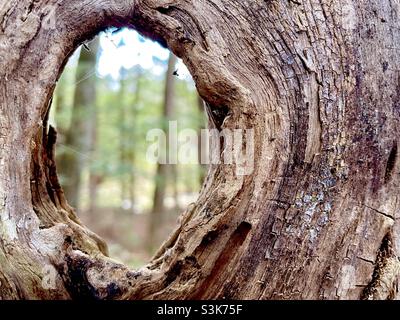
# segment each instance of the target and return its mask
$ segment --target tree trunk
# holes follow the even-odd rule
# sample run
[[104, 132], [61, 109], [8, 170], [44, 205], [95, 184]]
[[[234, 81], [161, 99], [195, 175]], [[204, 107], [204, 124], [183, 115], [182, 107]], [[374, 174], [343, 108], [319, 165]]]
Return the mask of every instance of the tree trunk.
[[[57, 83], [57, 87], [54, 94], [52, 104], [53, 113], [64, 114], [66, 110], [70, 107], [67, 101], [68, 87], [68, 80], [64, 77], [60, 77]], [[58, 121], [56, 121], [56, 125], [58, 134], [58, 140], [64, 143], [66, 133], [68, 130], [68, 124]]]
[[[91, 81], [87, 84], [92, 86], [92, 92], [94, 92], [91, 103], [86, 107], [88, 108], [86, 118], [87, 144], [86, 149], [90, 158], [89, 165], [89, 177], [88, 186], [89, 200], [88, 213], [94, 218], [97, 207], [98, 187], [102, 180], [102, 176], [97, 171], [93, 164], [97, 157], [98, 143], [98, 111], [96, 87], [96, 79], [94, 74]], [[89, 49], [91, 50], [92, 66], [95, 69], [91, 71], [95, 73], [97, 61], [97, 55], [100, 43], [99, 37], [97, 38], [90, 44]]]
[[[200, 122], [199, 124], [198, 135], [198, 151], [197, 149], [198, 154], [199, 170], [198, 168], [199, 174], [199, 185], [202, 186], [205, 180], [207, 173], [207, 171], [208, 167], [203, 158], [207, 156], [207, 154], [208, 146], [206, 142], [202, 137], [202, 131], [207, 128], [206, 127], [206, 121], [203, 122], [205, 123]], [[204, 113], [205, 109], [205, 105], [203, 100], [199, 95], [197, 101], [199, 111], [201, 116]]]
[[[63, 188], [70, 204], [76, 208], [79, 206], [79, 197], [81, 190], [81, 175], [85, 164], [87, 164], [88, 156], [91, 156], [94, 149], [93, 143], [95, 138], [97, 125], [96, 96], [96, 73], [97, 53], [99, 42], [100, 40], [96, 39], [86, 46], [88, 47], [81, 50], [76, 73], [76, 86], [73, 103], [71, 118], [71, 124], [66, 134], [65, 144], [68, 149], [60, 160], [61, 171], [65, 178], [65, 182]], [[91, 175], [89, 184], [93, 185], [93, 177]]]
[[119, 106], [118, 107], [119, 111], [118, 122], [120, 139], [119, 142], [119, 153], [121, 169], [119, 173], [120, 177], [121, 201], [125, 201], [127, 198], [128, 188], [125, 169], [128, 164], [127, 161], [127, 142], [129, 138], [127, 135], [127, 121], [126, 117], [127, 109], [125, 101], [126, 94], [126, 70], [121, 68], [120, 75], [118, 97]]
[[129, 161], [130, 165], [129, 176], [129, 195], [130, 201], [132, 205], [132, 213], [135, 213], [135, 203], [136, 199], [135, 195], [136, 183], [136, 152], [135, 154], [137, 139], [137, 129], [136, 131], [138, 107], [141, 99], [142, 92], [142, 79], [143, 75], [142, 73], [142, 69], [139, 69], [135, 77], [134, 101], [130, 109], [130, 113], [131, 131], [130, 133], [131, 137], [129, 141]]
[[[227, 0], [170, 1], [158, 0], [117, 1], [45, 1], [54, 5], [55, 24], [51, 25], [52, 7], [33, 0], [3, 2], [0, 14], [0, 164], [0, 297], [13, 299], [26, 298], [173, 299], [177, 298], [264, 299], [398, 299], [399, 251], [399, 168], [398, 153], [400, 117], [399, 1], [390, 0], [251, 1]], [[143, 34], [166, 45], [186, 63], [218, 129], [254, 128], [254, 170], [248, 175], [239, 175], [235, 165], [215, 164], [211, 166], [206, 183], [197, 202], [189, 207], [182, 216], [180, 225], [147, 266], [135, 272], [105, 257], [106, 248], [100, 239], [81, 225], [66, 201], [57, 180], [54, 162], [55, 131], [42, 128], [56, 81], [69, 55], [82, 42], [109, 26], [132, 26]]]
[[98, 172], [96, 168], [93, 168], [93, 160], [97, 159], [97, 143], [98, 139], [97, 122], [98, 124], [97, 117], [97, 111], [93, 110], [94, 112], [90, 121], [92, 126], [95, 125], [97, 126], [91, 128], [90, 132], [89, 142], [90, 140], [90, 148], [89, 153], [91, 161], [89, 165], [89, 170], [88, 193], [89, 195], [88, 212], [92, 219], [96, 219], [96, 214], [98, 198], [98, 191], [99, 187], [103, 180], [103, 176]]
[[162, 224], [162, 213], [166, 211], [165, 204], [164, 204], [167, 188], [167, 183], [170, 182], [175, 198], [175, 203], [177, 202], [176, 189], [176, 174], [177, 176], [176, 168], [176, 164], [170, 164], [169, 154], [170, 148], [175, 148], [169, 144], [169, 121], [171, 121], [174, 113], [175, 95], [175, 78], [174, 73], [177, 60], [176, 56], [171, 53], [168, 62], [165, 80], [165, 87], [162, 120], [163, 125], [162, 126], [167, 137], [166, 154], [167, 164], [160, 163], [157, 165], [155, 181], [155, 189], [153, 199], [153, 207], [150, 213], [148, 237], [148, 248], [152, 253], [157, 237], [157, 231]]
[[135, 158], [136, 128], [137, 107], [140, 101], [141, 92], [142, 70], [138, 69], [137, 73], [133, 79], [134, 89], [134, 98], [132, 103], [127, 105], [125, 101], [127, 96], [132, 92], [127, 91], [127, 86], [130, 80], [127, 75], [128, 71], [129, 70], [123, 69], [120, 72], [120, 87], [118, 95], [118, 101], [120, 102], [119, 111], [119, 116], [118, 125], [120, 129], [120, 160], [122, 169], [120, 174], [121, 198], [122, 201], [127, 200], [130, 202], [132, 211], [134, 214], [135, 194]]

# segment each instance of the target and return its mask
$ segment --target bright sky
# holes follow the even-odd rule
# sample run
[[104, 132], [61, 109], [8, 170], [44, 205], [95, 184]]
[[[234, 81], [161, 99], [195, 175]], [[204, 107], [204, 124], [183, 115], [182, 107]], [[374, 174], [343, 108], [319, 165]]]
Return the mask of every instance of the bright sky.
[[[119, 75], [119, 71], [121, 67], [129, 69], [138, 64], [143, 68], [152, 72], [157, 75], [161, 75], [166, 72], [167, 60], [169, 55], [169, 51], [161, 46], [157, 43], [142, 37], [134, 30], [124, 29], [119, 32], [113, 34], [112, 32], [102, 32], [100, 38], [101, 50], [101, 54], [99, 58], [98, 73], [100, 77], [111, 75], [114, 79], [118, 79]], [[191, 79], [191, 75], [180, 59], [177, 66], [179, 78], [188, 80]]]

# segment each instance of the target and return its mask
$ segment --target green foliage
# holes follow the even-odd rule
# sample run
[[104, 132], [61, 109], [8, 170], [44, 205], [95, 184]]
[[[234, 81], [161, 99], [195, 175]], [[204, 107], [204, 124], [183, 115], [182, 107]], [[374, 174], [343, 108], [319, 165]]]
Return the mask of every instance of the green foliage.
[[[82, 176], [86, 185], [90, 171], [102, 178], [99, 187], [98, 207], [120, 207], [124, 199], [121, 193], [121, 186], [129, 175], [133, 174], [135, 187], [135, 205], [141, 212], [151, 208], [152, 195], [154, 187], [156, 166], [147, 162], [145, 156], [149, 144], [146, 140], [147, 131], [156, 128], [161, 128], [164, 121], [162, 114], [165, 74], [158, 75], [137, 65], [130, 69], [121, 69], [119, 79], [115, 79], [110, 76], [96, 79], [97, 97], [96, 105], [97, 121], [97, 142], [92, 150], [71, 150], [65, 143], [63, 135], [71, 125], [71, 113], [75, 84], [81, 79], [75, 79], [76, 63], [67, 65], [56, 92], [51, 118], [59, 132], [58, 155], [67, 152], [76, 152], [82, 155], [87, 159]], [[197, 130], [204, 125], [204, 115], [199, 108], [197, 94], [193, 81], [189, 79], [177, 79], [176, 86], [176, 115], [174, 120], [178, 120], [178, 129], [191, 128]], [[197, 165], [178, 165], [178, 176], [177, 187], [179, 193], [195, 192], [200, 189], [199, 177], [201, 168]], [[88, 193], [87, 186], [82, 193], [83, 204], [87, 203]], [[166, 62], [154, 57], [154, 62], [166, 69]], [[172, 195], [173, 190], [168, 189], [167, 194]], [[123, 46], [125, 42], [121, 40], [118, 45]]]

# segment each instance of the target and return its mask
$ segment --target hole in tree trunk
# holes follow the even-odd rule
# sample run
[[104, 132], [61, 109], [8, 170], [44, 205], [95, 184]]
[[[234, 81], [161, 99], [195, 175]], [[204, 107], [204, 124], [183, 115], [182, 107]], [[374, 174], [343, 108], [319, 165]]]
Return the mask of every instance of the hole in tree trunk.
[[[129, 29], [117, 29], [103, 32], [95, 39], [81, 46], [70, 59], [57, 85], [48, 122], [58, 131], [56, 159], [58, 175], [69, 204], [76, 209], [79, 219], [108, 243], [111, 257], [133, 267], [141, 266], [148, 261], [153, 253], [176, 226], [179, 215], [190, 203], [195, 202], [206, 173], [206, 165], [200, 165], [201, 139], [193, 140], [187, 139], [194, 136], [200, 138], [200, 131], [206, 127], [206, 115], [190, 74], [183, 63], [166, 49]], [[219, 114], [216, 121], [222, 121]]]

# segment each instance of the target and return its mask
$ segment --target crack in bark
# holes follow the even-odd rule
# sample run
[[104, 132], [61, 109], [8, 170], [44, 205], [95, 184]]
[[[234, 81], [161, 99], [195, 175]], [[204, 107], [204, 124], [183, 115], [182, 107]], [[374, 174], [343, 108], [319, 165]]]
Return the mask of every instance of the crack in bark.
[[391, 215], [376, 209], [369, 206], [365, 204], [364, 205], [365, 207], [373, 211], [390, 219], [394, 221], [395, 221], [395, 217]]
[[15, 9], [18, 3], [18, 0], [16, 0], [12, 2], [9, 2], [9, 7], [7, 8], [5, 4], [4, 7], [0, 12], [1, 27], [1, 31], [3, 31], [4, 32], [8, 18], [13, 12]]
[[397, 156], [397, 145], [396, 141], [395, 141], [392, 148], [388, 158], [386, 166], [384, 180], [386, 185], [388, 183], [392, 175], [394, 167], [395, 167]]
[[212, 285], [221, 274], [220, 271], [223, 268], [227, 268], [228, 264], [234, 260], [235, 256], [240, 252], [239, 249], [243, 243], [246, 239], [252, 227], [251, 223], [245, 222], [241, 222], [239, 226], [236, 229], [231, 235], [224, 249], [216, 261], [206, 280], [198, 290], [193, 299], [200, 298], [206, 298], [208, 293], [217, 289]]
[[359, 259], [366, 262], [371, 264], [374, 265], [375, 265], [375, 262], [371, 260], [358, 256], [357, 255], [357, 259]]

